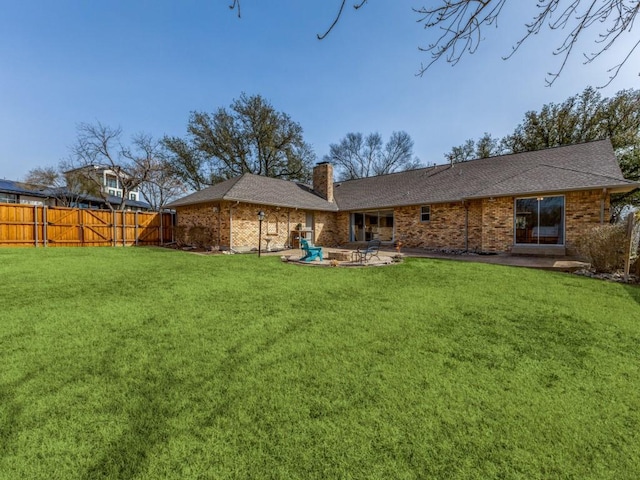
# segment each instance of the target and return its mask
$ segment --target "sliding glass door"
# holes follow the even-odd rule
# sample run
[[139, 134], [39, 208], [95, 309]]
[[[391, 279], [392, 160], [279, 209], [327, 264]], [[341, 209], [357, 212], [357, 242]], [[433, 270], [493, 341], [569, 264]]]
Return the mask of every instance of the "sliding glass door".
[[525, 244], [564, 245], [564, 223], [565, 201], [564, 196], [551, 196], [547, 197], [520, 198], [515, 200], [515, 244]]
[[369, 241], [374, 239], [378, 239], [384, 242], [393, 242], [393, 231], [394, 223], [393, 210], [382, 210], [380, 211], [356, 212], [351, 214], [351, 241]]

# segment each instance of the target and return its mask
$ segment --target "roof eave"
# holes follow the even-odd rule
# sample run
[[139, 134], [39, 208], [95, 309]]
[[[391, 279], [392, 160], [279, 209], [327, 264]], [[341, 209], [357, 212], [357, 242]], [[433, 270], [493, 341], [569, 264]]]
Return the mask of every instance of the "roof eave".
[[524, 191], [496, 194], [487, 194], [466, 196], [464, 200], [505, 197], [523, 196], [532, 195], [554, 193], [570, 192], [592, 190], [607, 189], [611, 193], [625, 193], [640, 188], [640, 183], [624, 183], [626, 184], [603, 185], [574, 187], [570, 188]]

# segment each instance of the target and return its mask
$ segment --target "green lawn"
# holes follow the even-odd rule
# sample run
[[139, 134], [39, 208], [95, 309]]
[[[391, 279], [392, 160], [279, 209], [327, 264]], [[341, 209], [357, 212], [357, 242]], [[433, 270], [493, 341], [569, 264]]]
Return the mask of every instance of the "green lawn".
[[311, 268], [281, 263], [277, 257], [235, 256], [201, 256], [156, 248], [0, 249], [0, 479], [161, 479], [165, 478], [384, 479], [640, 479], [640, 288], [562, 274], [463, 262], [413, 259], [385, 268]]

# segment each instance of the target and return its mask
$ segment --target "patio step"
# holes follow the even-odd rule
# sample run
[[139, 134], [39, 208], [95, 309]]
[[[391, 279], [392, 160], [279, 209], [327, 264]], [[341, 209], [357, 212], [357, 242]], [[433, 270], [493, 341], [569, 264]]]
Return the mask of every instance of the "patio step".
[[565, 246], [561, 245], [513, 245], [511, 252], [512, 255], [528, 255], [551, 256], [566, 256], [566, 250]]

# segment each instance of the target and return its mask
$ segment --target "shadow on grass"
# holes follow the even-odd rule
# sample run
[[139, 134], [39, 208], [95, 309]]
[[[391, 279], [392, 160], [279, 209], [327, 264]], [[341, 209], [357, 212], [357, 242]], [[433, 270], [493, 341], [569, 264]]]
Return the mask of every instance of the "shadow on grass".
[[19, 380], [10, 383], [5, 386], [0, 386], [0, 405], [2, 405], [0, 419], [0, 458], [6, 454], [10, 444], [19, 432], [18, 424], [23, 408], [16, 400], [17, 393], [22, 385], [26, 384], [38, 375], [34, 371], [24, 376]]
[[175, 386], [175, 378], [170, 372], [154, 370], [154, 366], [162, 362], [151, 362], [146, 365], [149, 369], [135, 375], [136, 381], [128, 386], [123, 398], [116, 398], [112, 408], [125, 410], [127, 425], [123, 430], [121, 435], [99, 449], [99, 455], [83, 476], [86, 480], [100, 478], [135, 478], [146, 469], [150, 461], [150, 454], [158, 444], [167, 442], [167, 419], [171, 417], [169, 394]]
[[634, 285], [636, 286], [629, 285], [625, 285], [624, 288], [627, 293], [631, 299], [633, 299], [636, 303], [640, 305], [640, 285]]

